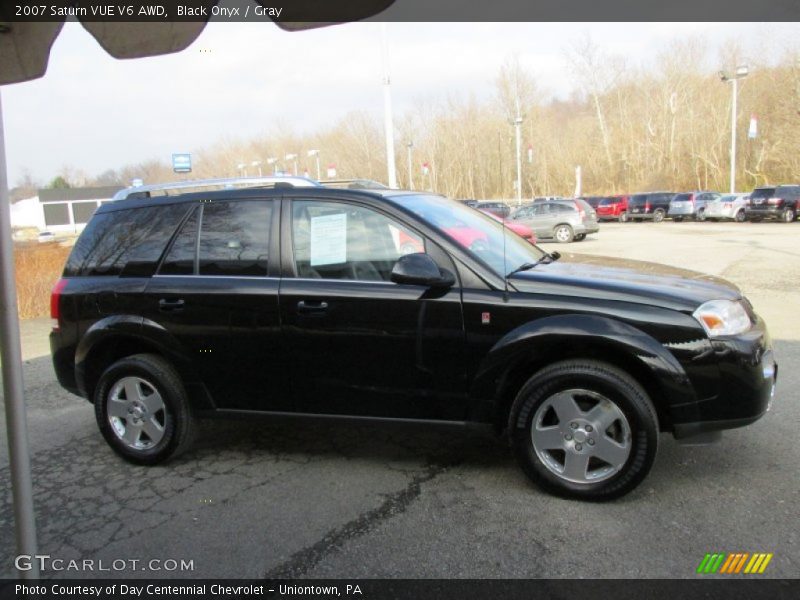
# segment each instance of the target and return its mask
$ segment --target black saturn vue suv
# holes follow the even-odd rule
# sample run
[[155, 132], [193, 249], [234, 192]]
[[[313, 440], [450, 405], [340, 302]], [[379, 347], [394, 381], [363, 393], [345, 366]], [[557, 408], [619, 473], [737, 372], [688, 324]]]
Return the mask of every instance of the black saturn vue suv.
[[524, 472], [546, 490], [565, 496], [602, 501], [625, 494], [642, 481], [655, 460], [660, 431], [681, 439], [709, 441], [723, 429], [752, 424], [768, 410], [778, 372], [766, 326], [737, 288], [721, 279], [654, 264], [609, 258], [561, 257], [530, 244], [494, 220], [458, 202], [424, 193], [383, 190], [359, 191], [306, 186], [220, 190], [156, 196], [153, 189], [101, 206], [77, 241], [52, 296], [52, 355], [60, 385], [93, 403], [99, 429], [112, 449], [133, 463], [157, 464], [188, 447], [197, 417], [296, 416], [413, 421], [488, 426], [505, 433]]

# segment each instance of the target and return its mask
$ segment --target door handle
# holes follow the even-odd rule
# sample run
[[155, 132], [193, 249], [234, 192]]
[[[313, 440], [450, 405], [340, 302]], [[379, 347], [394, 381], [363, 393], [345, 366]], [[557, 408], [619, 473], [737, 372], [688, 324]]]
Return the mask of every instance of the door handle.
[[299, 301], [297, 305], [298, 313], [302, 314], [317, 315], [322, 315], [328, 310], [328, 303], [324, 301]]
[[163, 312], [179, 312], [183, 310], [185, 303], [184, 299], [176, 299], [172, 300], [168, 299], [160, 299], [158, 303], [159, 310]]

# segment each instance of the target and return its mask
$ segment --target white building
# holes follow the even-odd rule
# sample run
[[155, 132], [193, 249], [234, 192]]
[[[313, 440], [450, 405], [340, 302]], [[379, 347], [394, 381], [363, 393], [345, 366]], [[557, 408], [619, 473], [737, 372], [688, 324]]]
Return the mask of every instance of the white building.
[[40, 189], [37, 197], [21, 200], [11, 205], [11, 227], [37, 227], [40, 231], [65, 232], [77, 233], [82, 230], [100, 204], [108, 202], [121, 187], [95, 187], [89, 188]]

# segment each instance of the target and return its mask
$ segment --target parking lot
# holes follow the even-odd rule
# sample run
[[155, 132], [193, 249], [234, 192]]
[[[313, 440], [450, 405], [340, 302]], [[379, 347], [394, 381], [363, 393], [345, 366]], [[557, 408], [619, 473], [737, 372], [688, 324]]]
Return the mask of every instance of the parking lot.
[[[631, 494], [613, 503], [593, 504], [556, 499], [535, 488], [518, 468], [503, 441], [475, 433], [399, 427], [207, 422], [192, 450], [166, 465], [150, 468], [130, 466], [112, 453], [98, 433], [91, 405], [61, 389], [54, 379], [47, 340], [49, 319], [22, 322], [26, 387], [40, 553], [62, 558], [193, 561], [192, 572], [123, 570], [96, 576], [155, 577], [477, 577], [695, 577], [695, 569], [707, 552], [774, 552], [766, 577], [795, 577], [800, 570], [800, 489], [798, 485], [800, 402], [800, 223], [605, 223], [599, 234], [569, 245], [546, 243], [546, 249], [650, 260], [712, 273], [732, 280], [742, 288], [769, 325], [781, 369], [773, 410], [751, 427], [726, 432], [720, 444], [702, 447], [681, 447], [669, 436], [663, 436], [656, 464], [647, 480]], [[0, 577], [13, 576], [14, 535], [4, 416], [0, 416], [3, 441], [0, 453]], [[43, 576], [92, 576], [84, 572], [45, 572]]]

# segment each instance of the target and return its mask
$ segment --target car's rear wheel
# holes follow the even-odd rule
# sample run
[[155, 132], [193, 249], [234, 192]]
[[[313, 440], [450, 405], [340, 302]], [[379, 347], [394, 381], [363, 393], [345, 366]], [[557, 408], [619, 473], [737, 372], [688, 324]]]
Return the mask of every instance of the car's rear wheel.
[[518, 393], [509, 415], [509, 436], [516, 458], [527, 475], [536, 483], [547, 490], [561, 496], [591, 500], [609, 500], [630, 492], [645, 478], [655, 459], [658, 443], [658, 422], [655, 409], [643, 388], [625, 372], [609, 364], [592, 360], [568, 360], [548, 366], [533, 376]]
[[697, 211], [696, 218], [697, 221], [705, 221], [706, 217], [705, 214], [705, 210], [706, 209], [702, 208]]
[[745, 221], [746, 219], [746, 213], [744, 209], [740, 209], [735, 215], [734, 220], [735, 218], [735, 221], [740, 223]]
[[665, 216], [665, 211], [662, 209], [656, 209], [653, 214], [653, 218], [654, 222], [659, 223], [663, 221]]
[[794, 210], [790, 208], [786, 208], [781, 215], [783, 222], [789, 223], [794, 221], [796, 215]]
[[573, 241], [574, 237], [574, 232], [571, 226], [567, 224], [560, 224], [555, 227], [553, 232], [553, 236], [556, 241], [560, 243], [568, 243]]
[[177, 455], [191, 444], [195, 423], [185, 390], [179, 376], [172, 366], [160, 356], [149, 354], [139, 354], [121, 359], [110, 366], [101, 376], [94, 394], [95, 416], [102, 434], [113, 450], [129, 461], [138, 464], [155, 464]]

